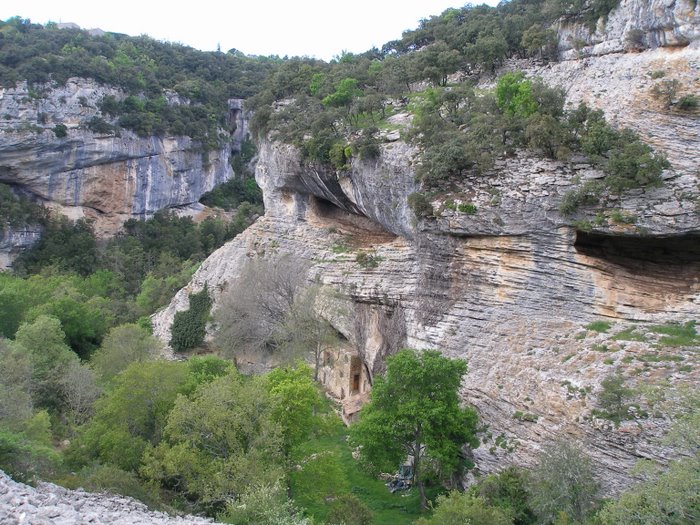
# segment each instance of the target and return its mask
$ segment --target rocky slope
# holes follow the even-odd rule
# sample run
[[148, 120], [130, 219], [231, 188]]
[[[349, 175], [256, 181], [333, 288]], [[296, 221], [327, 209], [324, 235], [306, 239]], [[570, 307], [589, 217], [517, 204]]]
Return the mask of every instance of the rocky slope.
[[48, 483], [40, 482], [36, 488], [15, 482], [0, 470], [0, 523], [7, 525], [76, 525], [80, 524], [107, 525], [202, 525], [214, 523], [210, 520], [193, 516], [173, 517], [163, 513], [150, 511], [144, 504], [130, 498], [113, 495], [88, 493], [80, 490], [73, 491]]
[[[504, 160], [487, 176], [466, 180], [452, 199], [476, 205], [476, 214], [461, 213], [435, 203], [442, 210], [435, 219], [416, 222], [406, 204], [407, 195], [416, 190], [411, 148], [390, 134], [377, 162], [356, 162], [342, 174], [302, 163], [294, 148], [272, 142], [261, 143], [256, 177], [265, 194], [266, 215], [242, 235], [213, 254], [166, 309], [154, 317], [155, 332], [166, 341], [175, 311], [186, 308], [188, 293], [200, 290], [206, 281], [216, 300], [238, 276], [245, 260], [287, 252], [312, 262], [310, 274], [335, 291], [334, 305], [325, 304], [323, 312], [363, 359], [369, 379], [383, 370], [386, 355], [402, 345], [439, 349], [447, 356], [466, 359], [470, 367], [463, 384], [462, 399], [477, 406], [483, 422], [482, 445], [473, 452], [478, 470], [489, 473], [511, 463], [531, 465], [543, 443], [557, 436], [581, 440], [596, 464], [607, 492], [617, 492], [630, 482], [629, 468], [642, 456], [665, 462], [670, 453], [658, 440], [670, 423], [663, 413], [651, 411], [641, 395], [634, 417], [618, 426], [598, 416], [600, 382], [613, 371], [621, 373], [630, 387], [668, 379], [676, 383], [698, 384], [698, 341], [672, 342], [661, 334], [700, 317], [700, 194], [698, 166], [699, 115], [668, 110], [650, 96], [653, 71], [663, 70], [665, 79], [677, 78], [682, 93], [699, 93], [700, 52], [696, 40], [682, 49], [659, 48], [631, 54], [614, 53], [532, 68], [529, 72], [566, 88], [569, 105], [583, 100], [603, 110], [613, 123], [632, 127], [667, 154], [674, 168], [665, 172], [663, 188], [631, 191], [566, 218], [557, 211], [563, 195], [583, 181], [603, 176], [580, 158], [567, 163], [542, 160], [525, 153]], [[658, 8], [656, 2], [625, 2], [609, 19], [634, 20], [640, 4], [650, 12]], [[603, 319], [612, 325], [606, 333], [585, 328], [587, 324]], [[365, 253], [377, 266], [361, 264], [360, 253]]]
[[[139, 137], [126, 129], [117, 134], [96, 134], [85, 128], [91, 118], [100, 114], [97, 104], [104, 95], [125, 96], [119, 90], [101, 86], [89, 80], [73, 78], [65, 86], [49, 88], [41, 96], [22, 83], [15, 88], [0, 88], [0, 180], [74, 218], [87, 217], [94, 220], [97, 234], [113, 234], [127, 218], [146, 217], [163, 208], [184, 207], [196, 203], [204, 192], [227, 180], [233, 175], [229, 162], [230, 151], [238, 147], [246, 128], [239, 101], [232, 101], [230, 118], [238, 124], [235, 135], [218, 150], [203, 154], [189, 137]], [[58, 124], [67, 126], [67, 136], [58, 138], [52, 129]], [[185, 103], [175, 95], [169, 95], [169, 104]]]

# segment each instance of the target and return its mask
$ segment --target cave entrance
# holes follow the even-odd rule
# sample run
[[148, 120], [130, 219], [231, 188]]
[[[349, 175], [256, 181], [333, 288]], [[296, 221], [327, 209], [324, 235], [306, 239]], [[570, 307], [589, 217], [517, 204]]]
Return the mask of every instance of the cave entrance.
[[608, 270], [618, 269], [641, 280], [647, 281], [650, 286], [672, 287], [676, 292], [686, 292], [696, 287], [700, 278], [700, 234], [691, 234], [663, 237], [627, 237], [577, 231], [574, 247], [579, 254], [599, 259]]

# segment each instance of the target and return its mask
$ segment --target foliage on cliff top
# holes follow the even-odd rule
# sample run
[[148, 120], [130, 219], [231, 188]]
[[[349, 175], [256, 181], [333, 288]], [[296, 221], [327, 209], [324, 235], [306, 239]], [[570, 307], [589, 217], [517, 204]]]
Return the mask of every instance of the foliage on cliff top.
[[[50, 81], [62, 85], [71, 77], [91, 78], [100, 83], [121, 88], [132, 97], [128, 103], [113, 103], [110, 110], [121, 117], [120, 125], [143, 134], [159, 134], [166, 133], [189, 135], [208, 146], [218, 143], [217, 127], [226, 128], [227, 100], [231, 98], [246, 98], [256, 93], [263, 80], [281, 60], [275, 57], [248, 57], [234, 50], [227, 52], [204, 52], [179, 44], [163, 42], [144, 36], [135, 37], [114, 33], [93, 36], [87, 31], [76, 29], [60, 29], [54, 24], [33, 24], [30, 20], [14, 17], [0, 23], [0, 86], [13, 87], [17, 82], [26, 80], [37, 96], [41, 96], [41, 87]], [[191, 103], [182, 105], [166, 103], [166, 94], [175, 93]]]

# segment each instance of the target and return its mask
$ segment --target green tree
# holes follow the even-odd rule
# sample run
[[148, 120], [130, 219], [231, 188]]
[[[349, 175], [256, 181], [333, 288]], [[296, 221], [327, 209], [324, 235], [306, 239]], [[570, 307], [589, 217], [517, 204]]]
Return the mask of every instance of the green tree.
[[33, 409], [32, 396], [32, 364], [28, 353], [14, 348], [10, 341], [0, 339], [0, 400], [0, 427], [17, 430], [32, 416]]
[[274, 369], [265, 376], [265, 382], [274, 403], [272, 410], [274, 419], [281, 427], [285, 449], [287, 452], [293, 447], [305, 441], [319, 422], [318, 415], [322, 403], [322, 399], [317, 385], [312, 379], [312, 371], [308, 366], [301, 364], [295, 368], [287, 367]]
[[505, 74], [499, 78], [496, 88], [496, 99], [498, 106], [504, 114], [511, 116], [518, 116], [526, 118], [534, 113], [538, 109], [538, 105], [533, 95], [532, 88], [532, 82], [526, 79], [522, 72], [515, 72]]
[[512, 525], [513, 521], [506, 512], [496, 507], [489, 506], [485, 500], [470, 493], [462, 493], [454, 491], [446, 495], [438, 496], [435, 510], [430, 518], [422, 518], [415, 522], [416, 525]]
[[625, 403], [634, 393], [632, 389], [626, 387], [624, 378], [619, 374], [610, 374], [601, 381], [601, 390], [598, 396], [598, 400], [599, 404], [604, 411], [605, 416], [614, 421], [618, 422], [627, 418], [629, 406]]
[[559, 441], [547, 445], [540, 454], [538, 464], [532, 469], [529, 486], [531, 506], [543, 523], [550, 523], [561, 513], [582, 524], [595, 506], [598, 486], [591, 461], [577, 446], [568, 441]]
[[112, 380], [109, 390], [96, 403], [94, 417], [80, 429], [78, 437], [72, 441], [68, 453], [68, 458], [74, 466], [83, 466], [96, 459], [103, 463], [109, 463], [128, 471], [137, 469], [143, 453], [149, 446], [158, 444], [162, 438], [168, 415], [186, 379], [188, 366], [184, 363], [160, 361], [134, 362]]
[[53, 317], [41, 315], [31, 323], [23, 323], [17, 331], [15, 342], [21, 349], [28, 353], [32, 367], [32, 380], [33, 396], [36, 405], [48, 408], [60, 408], [62, 395], [62, 379], [71, 363], [78, 361], [78, 357], [65, 343], [65, 335], [62, 330], [60, 321]]
[[163, 345], [143, 328], [135, 324], [126, 324], [112, 328], [104, 339], [101, 346], [91, 357], [90, 362], [103, 381], [108, 381], [134, 362], [140, 362], [155, 359]]
[[466, 373], [467, 366], [464, 361], [452, 360], [442, 357], [438, 351], [419, 351], [405, 349], [387, 359], [386, 377], [377, 378], [373, 387], [371, 401], [363, 408], [359, 421], [350, 428], [352, 444], [362, 446], [362, 458], [376, 472], [392, 472], [409, 457], [413, 466], [413, 478], [419, 489], [422, 507], [426, 509], [425, 481], [429, 473], [441, 479], [447, 479], [461, 467], [460, 452], [465, 443], [475, 447], [478, 443], [474, 436], [477, 419], [474, 409], [460, 407], [458, 392], [462, 376]]
[[227, 502], [234, 501], [257, 485], [274, 485], [284, 477], [282, 466], [282, 433], [272, 414], [273, 402], [261, 381], [244, 379], [235, 372], [218, 378], [196, 390], [191, 399], [180, 396], [170, 414], [165, 431], [166, 439], [155, 448], [146, 453], [141, 473], [149, 479], [156, 481], [190, 498], [196, 498], [202, 506], [211, 512], [221, 511]]
[[473, 494], [483, 499], [489, 506], [498, 508], [513, 519], [514, 525], [528, 525], [536, 522], [535, 517], [528, 503], [527, 481], [527, 471], [514, 467], [509, 467], [496, 474], [490, 475], [482, 479], [469, 489]]

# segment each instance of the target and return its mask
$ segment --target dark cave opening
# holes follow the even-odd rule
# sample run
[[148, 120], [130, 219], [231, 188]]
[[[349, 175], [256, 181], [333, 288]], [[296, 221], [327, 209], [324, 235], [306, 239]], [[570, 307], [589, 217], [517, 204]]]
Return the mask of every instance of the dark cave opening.
[[663, 265], [682, 266], [700, 262], [700, 234], [690, 234], [668, 237], [627, 237], [577, 231], [575, 243], [575, 248], [579, 253], [608, 260], [622, 265], [652, 263], [650, 264]]
[[682, 288], [690, 287], [700, 279], [700, 234], [690, 234], [662, 237], [638, 237], [610, 235], [577, 231], [574, 247], [579, 254], [598, 259], [607, 265], [609, 269], [618, 268], [632, 275], [654, 279], [658, 283], [674, 284]]

